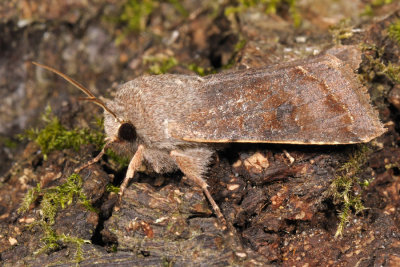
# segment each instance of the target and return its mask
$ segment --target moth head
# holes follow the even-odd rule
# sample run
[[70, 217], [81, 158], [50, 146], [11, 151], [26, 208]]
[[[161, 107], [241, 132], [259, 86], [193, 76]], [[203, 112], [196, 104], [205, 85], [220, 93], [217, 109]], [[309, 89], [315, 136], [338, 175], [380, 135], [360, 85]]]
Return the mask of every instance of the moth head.
[[104, 129], [106, 136], [114, 140], [118, 143], [122, 145], [127, 145], [136, 143], [137, 138], [138, 134], [136, 126], [129, 119], [126, 114], [125, 106], [116, 100], [105, 100], [105, 104], [112, 110], [117, 114], [121, 116], [121, 119], [117, 120], [112, 114], [105, 110], [104, 113]]
[[[115, 120], [109, 113], [105, 112], [104, 117], [104, 130], [108, 139], [113, 140], [113, 144], [110, 147], [113, 151], [122, 156], [132, 156], [137, 149], [138, 145], [137, 139], [138, 139], [136, 127], [129, 121], [124, 121], [120, 122]], [[119, 112], [118, 108], [116, 111]]]
[[122, 122], [119, 126], [118, 130], [117, 135], [118, 140], [129, 142], [133, 142], [135, 141], [137, 136], [136, 129], [132, 123], [128, 122]]
[[[121, 114], [121, 110], [119, 110], [117, 105], [113, 105], [112, 101], [106, 103], [99, 99], [91, 92], [81, 84], [64, 74], [57, 70], [48, 66], [34, 62], [32, 62], [33, 64], [48, 70], [60, 76], [76, 87], [88, 96], [80, 99], [92, 102], [100, 106], [104, 109], [105, 113], [104, 128], [110, 145], [114, 146], [117, 153], [123, 155], [128, 155], [133, 152], [137, 150], [137, 142], [136, 144], [137, 134], [136, 129], [132, 123], [124, 120], [117, 116], [116, 113]], [[113, 112], [117, 110], [117, 113]]]

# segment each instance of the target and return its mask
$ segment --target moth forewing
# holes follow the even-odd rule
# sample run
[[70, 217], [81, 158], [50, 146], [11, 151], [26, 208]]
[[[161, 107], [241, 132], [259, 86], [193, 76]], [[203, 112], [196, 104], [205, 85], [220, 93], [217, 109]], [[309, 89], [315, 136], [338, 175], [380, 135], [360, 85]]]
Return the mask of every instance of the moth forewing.
[[179, 121], [171, 121], [167, 128], [171, 135], [186, 141], [212, 143], [238, 142], [243, 143], [270, 143], [323, 145], [332, 144], [347, 144], [367, 142], [384, 133], [385, 129], [379, 120], [377, 113], [370, 104], [370, 100], [354, 71], [349, 65], [332, 55], [323, 55], [318, 57], [292, 62], [283, 67], [272, 66], [253, 70], [247, 70], [208, 76], [197, 90], [200, 99], [212, 99], [212, 101], [205, 101], [199, 108], [191, 110], [186, 116]]

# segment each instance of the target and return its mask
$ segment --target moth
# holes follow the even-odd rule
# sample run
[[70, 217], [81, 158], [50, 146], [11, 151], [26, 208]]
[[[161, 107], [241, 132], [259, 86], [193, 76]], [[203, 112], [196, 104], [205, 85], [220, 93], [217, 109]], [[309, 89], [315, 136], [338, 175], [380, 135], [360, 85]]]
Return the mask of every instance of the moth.
[[86, 94], [86, 99], [104, 108], [104, 126], [107, 137], [105, 146], [98, 156], [77, 170], [78, 172], [85, 167], [99, 160], [104, 153], [105, 148], [112, 148], [115, 152], [131, 156], [125, 179], [120, 188], [120, 199], [130, 180], [144, 163], [157, 173], [167, 173], [180, 169], [186, 177], [201, 187], [222, 225], [226, 224], [224, 217], [209, 191], [205, 177], [211, 158], [220, 143], [268, 143], [324, 145], [349, 144], [367, 142], [383, 134], [385, 130], [371, 104], [366, 88], [362, 86], [354, 71], [360, 63], [361, 53], [354, 46], [331, 50], [319, 56], [260, 68], [241, 70], [205, 76], [165, 74], [156, 76], [141, 76], [120, 86], [114, 99], [102, 101], [77, 82], [52, 68], [38, 63], [33, 63], [61, 76]]

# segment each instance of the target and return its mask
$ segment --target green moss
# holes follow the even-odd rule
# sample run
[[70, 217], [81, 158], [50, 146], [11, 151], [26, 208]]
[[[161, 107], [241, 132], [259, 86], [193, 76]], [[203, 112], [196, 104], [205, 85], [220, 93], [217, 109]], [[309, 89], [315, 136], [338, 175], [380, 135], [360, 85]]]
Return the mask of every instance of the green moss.
[[[55, 222], [56, 215], [60, 210], [64, 209], [75, 201], [92, 211], [98, 212], [90, 203], [83, 191], [82, 186], [83, 182], [81, 177], [77, 174], [72, 174], [67, 178], [66, 182], [58, 186], [47, 188], [41, 188], [39, 182], [36, 187], [29, 190], [25, 196], [18, 211], [22, 213], [26, 212], [35, 201], [40, 200], [39, 208], [41, 216], [41, 220], [32, 225], [39, 225], [43, 231], [43, 236], [42, 241], [44, 245], [36, 253], [45, 252], [61, 248], [64, 244], [69, 243], [76, 247], [75, 261], [78, 262], [82, 260], [82, 244], [90, 242], [81, 238], [62, 234], [58, 234], [53, 230], [52, 226]], [[45, 126], [41, 129], [35, 129], [29, 130], [22, 136], [36, 142], [40, 147], [45, 158], [50, 152], [58, 149], [71, 148], [78, 150], [81, 145], [91, 143], [96, 145], [100, 149], [104, 145], [103, 120], [97, 120], [95, 130], [87, 129], [78, 129], [68, 130], [63, 127], [57, 118], [51, 114], [51, 109], [47, 108], [43, 119]], [[106, 153], [112, 162], [113, 161], [121, 168], [128, 165], [129, 159], [117, 156], [113, 151], [107, 149]], [[117, 187], [109, 187], [109, 190], [117, 191]]]
[[55, 217], [58, 211], [65, 208], [71, 204], [76, 196], [78, 202], [84, 206], [89, 210], [96, 211], [94, 207], [90, 203], [87, 198], [82, 189], [82, 178], [77, 174], [73, 174], [68, 177], [66, 182], [58, 186], [49, 188], [41, 189], [39, 182], [36, 187], [28, 191], [19, 209], [19, 213], [24, 213], [29, 209], [30, 205], [34, 203], [37, 199], [39, 195], [42, 195], [40, 206], [41, 214], [43, 220], [47, 222], [51, 225], [55, 223]]
[[393, 163], [385, 164], [385, 169], [388, 170], [393, 169], [395, 168], [400, 169], [400, 161]]
[[361, 168], [366, 162], [370, 150], [367, 145], [363, 144], [356, 146], [355, 150], [350, 157], [348, 161], [341, 166], [338, 170], [340, 172], [344, 172], [348, 174], [353, 174], [358, 173], [361, 169]]
[[216, 70], [212, 68], [206, 68], [196, 65], [198, 64], [193, 63], [191, 64], [189, 64], [187, 68], [192, 71], [194, 72], [200, 76], [205, 76], [207, 75], [216, 73]]
[[229, 69], [233, 67], [236, 63], [236, 57], [240, 51], [244, 48], [247, 42], [246, 40], [242, 39], [240, 39], [235, 45], [235, 47], [233, 52], [230, 58], [226, 64], [222, 66], [222, 69]]
[[144, 64], [149, 64], [149, 70], [148, 68], [149, 73], [159, 75], [157, 74], [162, 74], [167, 73], [170, 69], [178, 64], [178, 62], [173, 56], [169, 56], [161, 54], [160, 54], [156, 56], [148, 56], [143, 58]]
[[364, 10], [361, 15], [369, 16], [373, 16], [374, 14], [374, 9], [378, 8], [384, 5], [389, 4], [393, 2], [393, 0], [373, 0], [373, 1], [365, 6]]
[[41, 191], [40, 183], [39, 182], [36, 186], [36, 187], [29, 189], [28, 191], [25, 195], [23, 201], [18, 210], [18, 213], [24, 213], [29, 210], [30, 206], [35, 202], [39, 195]]
[[375, 14], [374, 13], [372, 6], [369, 4], [367, 5], [366, 5], [362, 13], [361, 12], [361, 16], [366, 16], [371, 17]]
[[372, 6], [375, 7], [379, 7], [384, 5], [389, 4], [393, 2], [393, 0], [373, 0], [371, 3]]
[[299, 27], [301, 25], [302, 21], [301, 15], [300, 14], [296, 6], [296, 0], [287, 0], [287, 1], [289, 5], [289, 12], [293, 20], [293, 23], [295, 27]]
[[2, 136], [0, 136], [0, 145], [3, 145], [8, 148], [13, 149], [17, 147], [17, 142], [12, 139], [8, 137]]
[[[81, 145], [88, 144], [94, 144], [98, 150], [101, 150], [105, 143], [104, 140], [105, 136], [104, 131], [103, 119], [96, 119], [95, 125], [93, 129], [85, 128], [76, 128], [68, 131], [52, 113], [50, 107], [47, 107], [45, 113], [42, 117], [42, 119], [45, 124], [43, 128], [39, 129], [29, 129], [24, 134], [20, 135], [20, 139], [27, 139], [34, 142], [39, 145], [44, 158], [46, 160], [48, 156], [52, 151], [72, 148], [77, 151], [78, 151]], [[106, 154], [118, 170], [128, 166], [130, 158], [120, 156], [110, 149], [106, 149]]]
[[393, 64], [390, 62], [386, 65], [382, 64], [382, 73], [383, 73], [389, 77], [394, 83], [400, 84], [400, 66], [398, 65]]
[[106, 188], [107, 192], [112, 192], [118, 194], [120, 190], [120, 188], [111, 184], [108, 184]]
[[400, 45], [400, 20], [397, 20], [388, 27], [388, 34], [390, 38], [394, 40]]
[[44, 232], [44, 236], [41, 240], [45, 245], [34, 253], [39, 254], [43, 253], [57, 250], [61, 248], [63, 244], [69, 244], [74, 245], [76, 249], [74, 259], [74, 261], [78, 263], [83, 260], [83, 256], [82, 245], [86, 243], [91, 243], [91, 241], [76, 237], [68, 235], [62, 234], [57, 234], [51, 227], [48, 223], [42, 222], [41, 221], [41, 225]]
[[242, 50], [245, 46], [247, 42], [245, 39], [241, 39], [236, 43], [235, 47], [234, 52], [237, 53]]
[[292, 18], [294, 26], [297, 27], [301, 25], [302, 20], [299, 12], [296, 5], [296, 0], [238, 0], [238, 4], [235, 6], [228, 6], [225, 10], [225, 15], [228, 16], [235, 13], [239, 13], [244, 12], [250, 8], [256, 7], [257, 8], [261, 8], [265, 13], [270, 14], [276, 14], [279, 7], [286, 5], [288, 6], [288, 10]]
[[180, 0], [167, 0], [167, 2], [168, 2], [182, 15], [180, 16], [187, 17], [189, 16], [189, 12], [184, 8]]
[[67, 207], [75, 200], [89, 210], [96, 211], [94, 207], [90, 203], [87, 198], [82, 189], [82, 178], [77, 174], [73, 174], [68, 177], [66, 182], [58, 186], [44, 189], [40, 187], [39, 182], [36, 187], [28, 191], [18, 211], [22, 213], [26, 212], [32, 203], [36, 201], [41, 194], [42, 198], [39, 208], [41, 212], [41, 220], [33, 225], [39, 225], [43, 231], [43, 238], [41, 239], [44, 244], [45, 245], [36, 252], [39, 253], [55, 250], [60, 248], [62, 244], [69, 243], [76, 245], [76, 251], [75, 260], [78, 262], [82, 260], [82, 251], [81, 246], [85, 243], [89, 243], [91, 241], [63, 234], [57, 234], [52, 228], [52, 226], [55, 222], [55, 218], [58, 211]]
[[46, 160], [49, 153], [56, 150], [60, 150], [68, 148], [72, 148], [77, 151], [82, 144], [95, 144], [99, 149], [104, 143], [104, 134], [100, 131], [93, 130], [84, 128], [85, 129], [77, 129], [68, 130], [63, 126], [61, 124], [58, 118], [53, 115], [50, 107], [47, 107], [45, 113], [42, 117], [42, 121], [46, 124], [42, 129], [30, 129], [20, 136], [21, 139], [27, 139], [38, 144], [45, 159]]
[[64, 209], [67, 206], [71, 205], [76, 196], [78, 202], [84, 206], [89, 210], [96, 211], [94, 207], [90, 203], [87, 198], [82, 189], [82, 178], [77, 174], [73, 174], [68, 177], [66, 182], [59, 186], [51, 188], [45, 189], [41, 203], [40, 207], [42, 211], [42, 218], [50, 223], [51, 225], [54, 224], [55, 217], [57, 213], [60, 209]]
[[127, 0], [121, 9], [121, 13], [119, 17], [119, 22], [125, 25], [125, 31], [140, 31], [144, 29], [146, 25], [147, 18], [153, 11], [157, 4], [157, 2], [150, 0]]
[[[160, 5], [161, 1], [153, 0], [126, 0], [120, 7], [119, 14], [115, 16], [111, 17], [105, 17], [106, 20], [119, 25], [122, 27], [121, 32], [117, 39], [117, 43], [121, 42], [125, 37], [128, 34], [132, 32], [140, 32], [145, 30], [150, 17]], [[179, 13], [183, 17], [187, 17], [188, 13], [183, 6], [179, 0], [166, 0], [162, 2], [166, 2], [173, 6]]]
[[115, 244], [113, 244], [110, 249], [111, 252], [114, 253], [118, 251], [118, 246]]
[[341, 41], [352, 37], [353, 36], [353, 32], [352, 30], [353, 28], [351, 24], [349, 19], [342, 19], [335, 25], [330, 27], [329, 30], [332, 36], [334, 42], [339, 45], [340, 43], [341, 45]]
[[383, 49], [379, 49], [375, 47], [370, 46], [368, 47], [364, 47], [364, 50], [370, 50], [374, 51], [376, 55], [375, 57], [371, 56], [364, 52], [365, 57], [368, 62], [363, 68], [363, 73], [365, 73], [364, 78], [368, 81], [370, 81], [372, 76], [373, 77], [376, 75], [383, 75], [390, 79], [393, 83], [400, 84], [400, 66], [393, 64], [389, 62], [385, 64], [382, 58], [383, 53]]
[[342, 235], [344, 229], [349, 220], [350, 216], [353, 211], [356, 215], [365, 209], [362, 202], [358, 188], [359, 186], [365, 187], [365, 183], [360, 181], [358, 175], [362, 167], [366, 162], [370, 149], [365, 145], [360, 145], [351, 155], [349, 160], [345, 163], [337, 170], [338, 174], [330, 185], [330, 195], [332, 195], [334, 203], [341, 206], [341, 209], [339, 213], [339, 224], [336, 232], [335, 237]]

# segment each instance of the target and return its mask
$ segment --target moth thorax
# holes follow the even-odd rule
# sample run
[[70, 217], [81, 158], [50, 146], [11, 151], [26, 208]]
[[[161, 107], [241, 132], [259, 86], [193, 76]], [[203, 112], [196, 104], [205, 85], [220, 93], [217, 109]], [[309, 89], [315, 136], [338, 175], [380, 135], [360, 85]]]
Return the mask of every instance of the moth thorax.
[[130, 142], [135, 140], [136, 138], [136, 130], [132, 123], [128, 122], [124, 122], [119, 126], [118, 133], [118, 138], [122, 140]]

